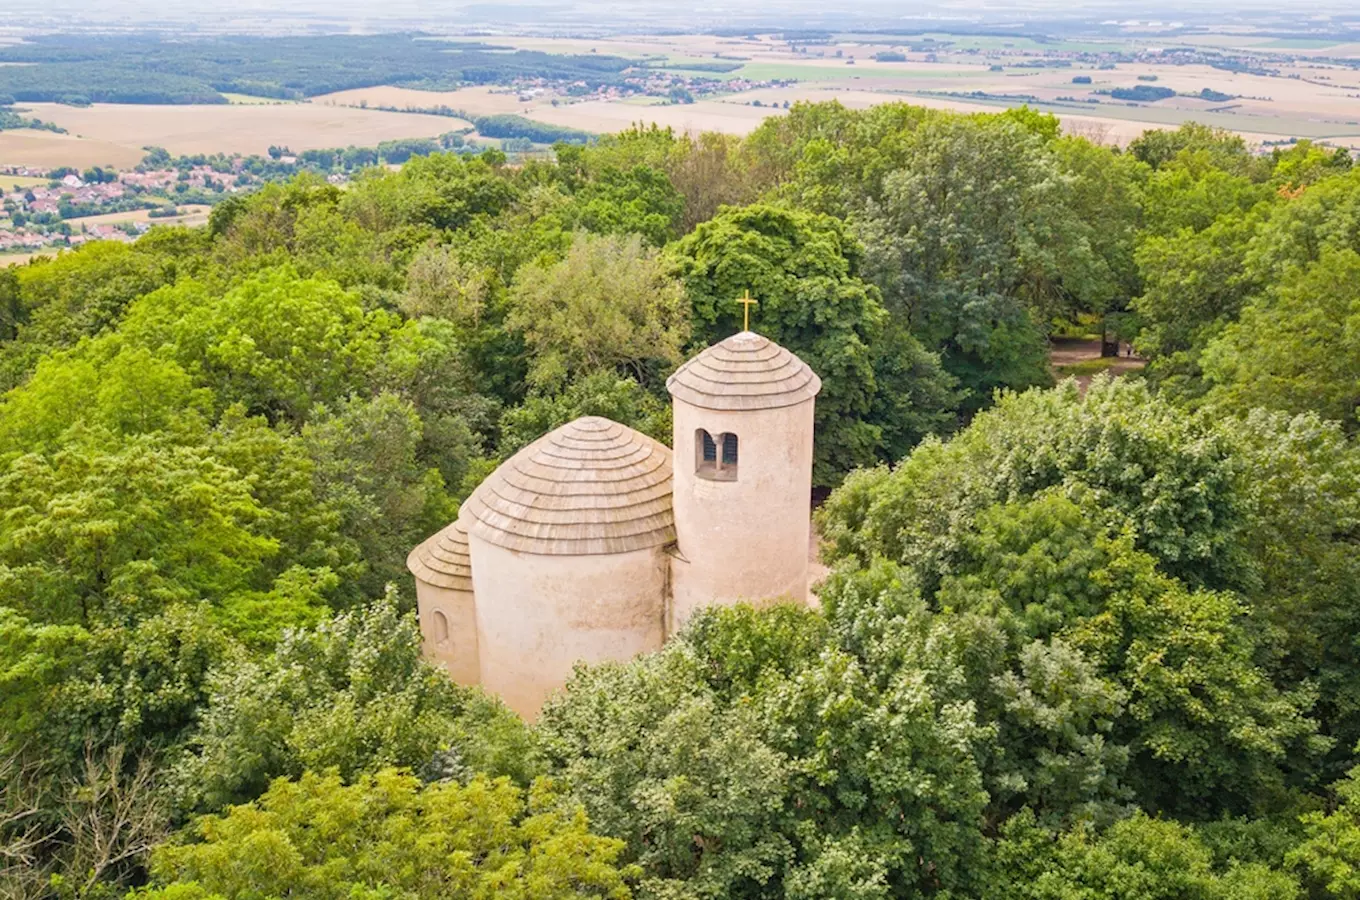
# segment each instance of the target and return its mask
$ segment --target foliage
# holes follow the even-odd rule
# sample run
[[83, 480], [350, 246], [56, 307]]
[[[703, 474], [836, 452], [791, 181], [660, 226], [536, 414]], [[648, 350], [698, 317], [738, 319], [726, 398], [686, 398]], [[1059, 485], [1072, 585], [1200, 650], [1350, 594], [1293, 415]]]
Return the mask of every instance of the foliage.
[[644, 250], [638, 238], [594, 237], [582, 234], [576, 237], [563, 260], [555, 264], [529, 264], [520, 269], [510, 293], [510, 312], [505, 324], [510, 331], [521, 334], [532, 359], [527, 378], [534, 387], [551, 391], [585, 375], [611, 371], [630, 374], [639, 380], [677, 366], [689, 334], [689, 318], [680, 286], [668, 276], [654, 251]]
[[902, 137], [905, 155], [902, 165], [883, 178], [883, 199], [869, 204], [860, 232], [867, 248], [869, 270], [882, 289], [887, 306], [930, 348], [940, 352], [945, 366], [970, 392], [970, 408], [981, 408], [995, 387], [1019, 388], [1048, 382], [1042, 323], [1067, 304], [1065, 295], [1083, 293], [1093, 265], [1085, 244], [1064, 237], [1078, 223], [1060, 199], [1065, 180], [1043, 139], [1011, 120], [930, 117]]
[[630, 61], [603, 55], [558, 55], [535, 51], [500, 52], [503, 48], [477, 43], [452, 44], [432, 43], [412, 34], [267, 37], [223, 36], [186, 43], [153, 35], [127, 35], [115, 40], [56, 34], [0, 54], [0, 61], [30, 65], [1, 66], [0, 91], [26, 102], [61, 101], [78, 94], [87, 102], [142, 103], [227, 103], [222, 92], [286, 99], [298, 99], [355, 88], [399, 84], [446, 91], [467, 84], [506, 84], [522, 77], [542, 77], [599, 85], [616, 83]]
[[[510, 166], [502, 152], [417, 154], [392, 171], [369, 149], [307, 151], [299, 166], [353, 172], [344, 190], [311, 173], [222, 201], [205, 229], [156, 228], [133, 244], [99, 242], [0, 272], [0, 894], [100, 900], [139, 886], [160, 897], [463, 893], [678, 898], [1272, 898], [1355, 895], [1353, 778], [1360, 727], [1360, 474], [1354, 345], [1360, 178], [1347, 156], [1307, 142], [1256, 155], [1236, 136], [1195, 125], [1143, 135], [1125, 153], [1061, 134], [1055, 118], [1030, 109], [967, 116], [891, 103], [863, 111], [801, 103], [742, 138], [640, 127]], [[404, 559], [503, 458], [573, 417], [601, 414], [668, 441], [667, 375], [686, 357], [740, 329], [738, 297], [751, 290], [753, 328], [797, 353], [819, 373], [815, 483], [834, 490], [818, 518], [831, 573], [814, 609], [759, 605], [700, 612], [656, 654], [579, 670], [533, 726], [423, 661]], [[39, 38], [4, 48], [0, 77], [56, 85], [100, 68], [109, 93], [172, 100], [229, 89], [282, 96], [403, 78], [425, 88], [537, 75], [606, 86], [625, 76], [620, 59], [552, 57], [384, 35], [323, 38], [349, 55], [317, 60], [318, 38]], [[1148, 373], [1048, 389], [1047, 334], [1067, 321], [1101, 329], [1147, 357]], [[243, 164], [254, 179], [286, 178], [285, 147]], [[224, 156], [178, 158], [150, 148], [156, 165], [232, 165]], [[435, 149], [421, 139], [385, 147], [388, 159]], [[280, 58], [306, 75], [280, 81]]]
[[276, 648], [264, 657], [238, 659], [214, 671], [190, 752], [179, 762], [177, 776], [182, 804], [214, 810], [255, 797], [276, 777], [298, 777], [305, 771], [337, 770], [346, 779], [387, 766], [421, 768], [441, 752], [453, 751], [476, 770], [527, 777], [534, 764], [520, 726], [504, 708], [470, 690], [454, 686], [444, 674], [421, 658], [418, 625], [390, 597], [365, 608], [343, 613], [311, 629], [286, 632]]
[[422, 785], [416, 778], [389, 768], [345, 784], [338, 775], [307, 773], [298, 781], [276, 780], [257, 801], [199, 821], [188, 841], [162, 847], [153, 856], [152, 871], [161, 886], [137, 892], [149, 900], [220, 897], [292, 896], [326, 898], [397, 894], [414, 898], [628, 898], [632, 870], [615, 866], [622, 842], [591, 835], [584, 815], [555, 796], [550, 782], [538, 783], [527, 797], [507, 780], [480, 776], [465, 785], [445, 782]]
[[1232, 323], [1205, 349], [1204, 368], [1215, 402], [1240, 409], [1263, 407], [1293, 412], [1316, 411], [1324, 417], [1342, 422], [1351, 432], [1360, 427], [1360, 396], [1355, 388], [1360, 381], [1360, 255], [1350, 249], [1326, 252], [1318, 261], [1302, 269], [1293, 269], [1265, 295], [1247, 305], [1238, 321]]
[[544, 708], [542, 727], [548, 757], [601, 831], [628, 840], [627, 857], [643, 867], [642, 896], [815, 896], [829, 884], [873, 896], [959, 887], [970, 882], [969, 862], [982, 848], [976, 822], [985, 797], [969, 750], [981, 733], [969, 704], [951, 700], [949, 687], [959, 676], [952, 663], [933, 654], [930, 623], [921, 606], [908, 603], [886, 610], [855, 608], [825, 631], [815, 614], [778, 609], [755, 615], [747, 608], [699, 613], [678, 640], [659, 653], [634, 663], [579, 670], [567, 689]]
[[887, 370], [894, 395], [885, 395], [878, 406], [886, 415], [894, 401], [909, 398], [938, 406], [923, 408], [921, 430], [943, 423], [954, 400], [952, 383], [910, 335], [899, 329], [884, 333], [888, 322], [877, 291], [860, 277], [861, 255], [858, 245], [832, 217], [760, 205], [723, 211], [676, 245], [672, 255], [692, 303], [695, 338], [710, 343], [739, 329], [740, 307], [735, 301], [747, 290], [759, 304], [753, 314], [754, 329], [794, 352], [820, 374], [823, 386], [816, 405], [815, 485], [832, 485], [852, 467], [873, 462], [884, 445], [884, 427], [891, 428], [895, 446], [920, 436], [907, 421], [885, 418], [882, 425], [871, 418], [878, 392], [874, 363]]

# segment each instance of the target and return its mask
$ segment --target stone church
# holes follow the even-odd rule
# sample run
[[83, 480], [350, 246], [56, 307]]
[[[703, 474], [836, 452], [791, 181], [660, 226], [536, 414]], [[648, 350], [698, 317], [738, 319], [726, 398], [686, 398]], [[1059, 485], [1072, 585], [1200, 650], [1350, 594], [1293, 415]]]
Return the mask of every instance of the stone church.
[[807, 596], [814, 402], [821, 385], [818, 376], [797, 356], [760, 335], [745, 330], [707, 349], [680, 367], [666, 382], [673, 401], [673, 449], [605, 417], [582, 417], [541, 437], [504, 462], [463, 504], [458, 519], [411, 551], [407, 563], [416, 580], [419, 617], [426, 654], [461, 684], [482, 684], [524, 717], [535, 717], [547, 696], [566, 682], [576, 661], [624, 660], [657, 648], [701, 606]]

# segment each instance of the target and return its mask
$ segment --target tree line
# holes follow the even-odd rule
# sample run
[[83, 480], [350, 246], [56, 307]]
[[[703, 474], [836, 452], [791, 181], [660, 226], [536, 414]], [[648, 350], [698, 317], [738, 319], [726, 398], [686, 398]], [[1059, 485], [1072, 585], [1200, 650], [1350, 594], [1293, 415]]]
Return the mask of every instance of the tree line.
[[595, 54], [571, 55], [512, 49], [478, 42], [448, 42], [414, 34], [285, 36], [281, 37], [221, 36], [184, 40], [137, 33], [117, 36], [44, 35], [0, 48], [0, 61], [23, 65], [0, 65], [0, 93], [24, 102], [175, 104], [228, 103], [225, 92], [280, 99], [300, 99], [343, 90], [384, 85], [401, 85], [430, 90], [451, 90], [465, 85], [507, 84], [521, 78], [540, 78], [598, 86], [619, 83], [632, 62], [620, 57]]
[[[4, 892], [31, 898], [484, 897], [1241, 900], [1359, 896], [1360, 595], [1360, 349], [1360, 177], [1348, 155], [1305, 143], [1258, 156], [1233, 135], [1196, 125], [1143, 135], [1122, 152], [1060, 133], [1056, 119], [1027, 110], [969, 116], [896, 104], [857, 111], [803, 103], [744, 138], [640, 128], [513, 167], [500, 155], [434, 154], [360, 172], [345, 191], [307, 174], [216, 205], [206, 228], [158, 227], [134, 244], [100, 243], [0, 271], [0, 879]], [[671, 432], [665, 378], [685, 357], [739, 329], [743, 291], [759, 301], [752, 324], [820, 373], [814, 477], [829, 575], [816, 610], [782, 603], [705, 611], [659, 653], [580, 670], [531, 725], [479, 690], [456, 686], [422, 659], [405, 558], [503, 458], [578, 415], [605, 415], [664, 440]], [[1047, 359], [1050, 333], [1109, 319], [1149, 360], [1145, 375], [1055, 384]]]

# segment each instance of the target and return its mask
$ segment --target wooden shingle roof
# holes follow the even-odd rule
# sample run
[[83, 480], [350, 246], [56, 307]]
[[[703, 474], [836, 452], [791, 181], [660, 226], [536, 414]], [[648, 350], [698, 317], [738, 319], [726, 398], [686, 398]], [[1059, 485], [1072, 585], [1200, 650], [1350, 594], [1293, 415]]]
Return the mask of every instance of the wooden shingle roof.
[[541, 555], [589, 555], [621, 553], [664, 545], [675, 540], [672, 506], [672, 455], [668, 447], [621, 424], [599, 417], [582, 417], [548, 433], [500, 465], [465, 502], [460, 517], [473, 535], [507, 549]]
[[821, 382], [815, 372], [794, 354], [760, 335], [746, 331], [731, 336], [707, 349], [680, 367], [667, 381], [667, 387], [674, 398], [702, 408], [720, 410], [756, 410], [791, 406], [815, 397], [820, 390]]
[[471, 592], [473, 588], [471, 562], [465, 525], [461, 518], [418, 545], [407, 557], [407, 567], [417, 579], [439, 587]]

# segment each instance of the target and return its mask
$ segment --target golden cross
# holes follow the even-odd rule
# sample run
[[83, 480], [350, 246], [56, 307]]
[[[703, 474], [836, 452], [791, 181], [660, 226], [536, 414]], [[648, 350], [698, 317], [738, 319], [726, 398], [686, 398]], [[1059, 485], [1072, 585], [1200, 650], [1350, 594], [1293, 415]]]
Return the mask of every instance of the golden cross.
[[749, 293], [749, 288], [744, 292], [744, 296], [736, 301], [744, 306], [744, 324], [743, 331], [749, 331], [749, 319], [750, 307], [753, 305], [758, 305], [758, 301], [752, 298]]

